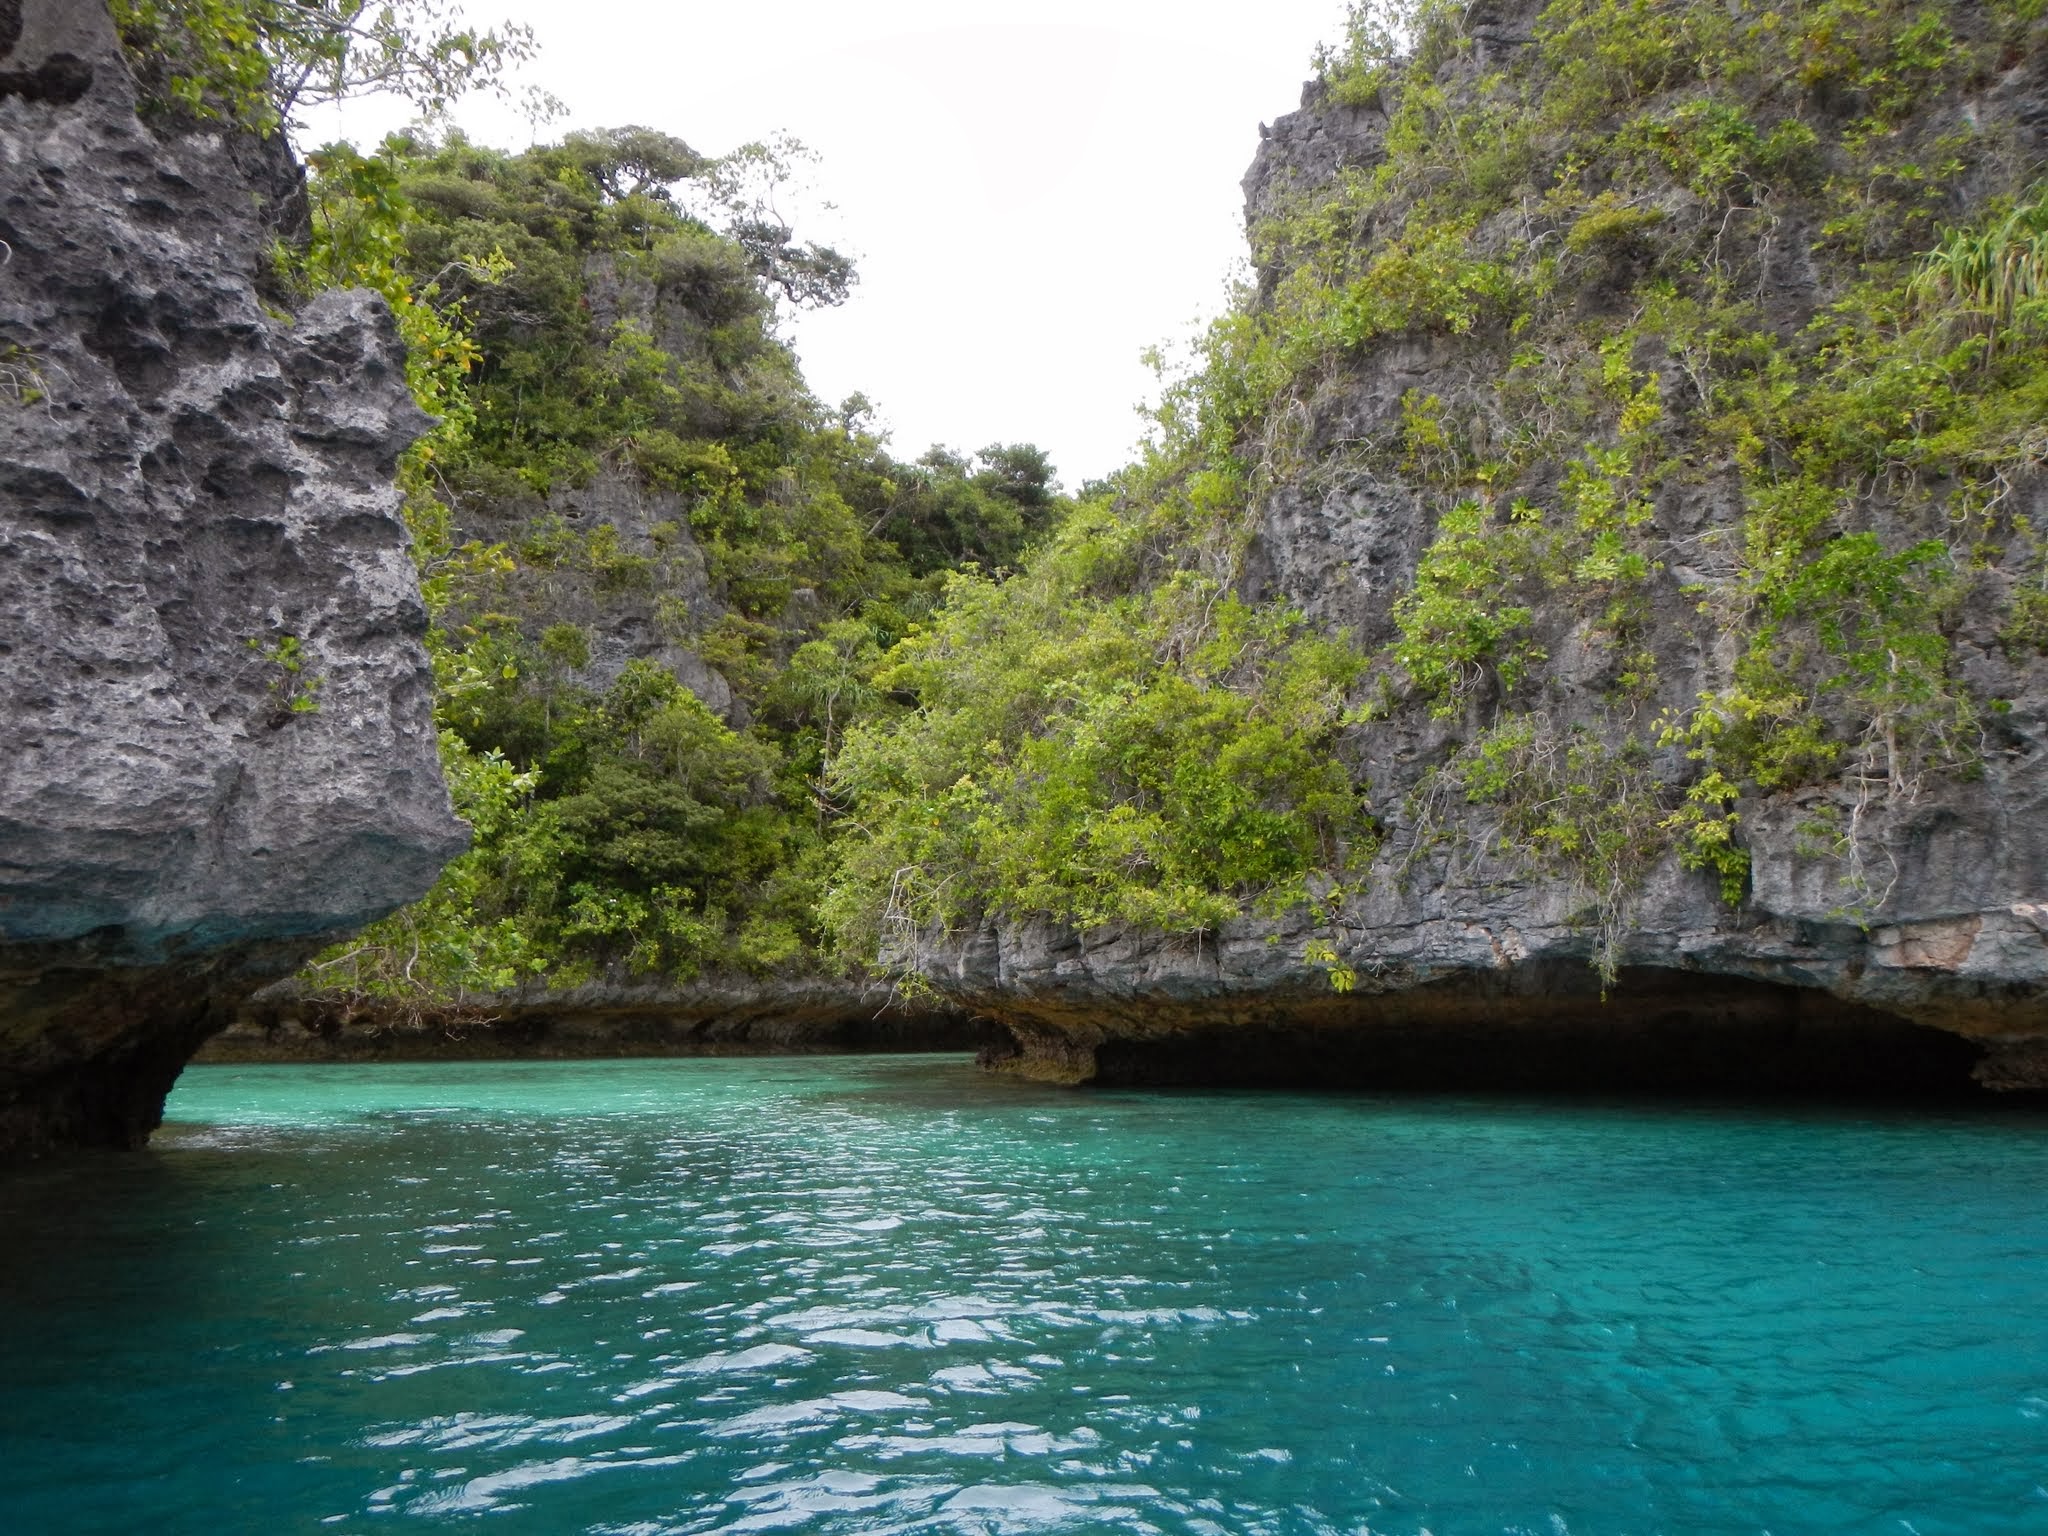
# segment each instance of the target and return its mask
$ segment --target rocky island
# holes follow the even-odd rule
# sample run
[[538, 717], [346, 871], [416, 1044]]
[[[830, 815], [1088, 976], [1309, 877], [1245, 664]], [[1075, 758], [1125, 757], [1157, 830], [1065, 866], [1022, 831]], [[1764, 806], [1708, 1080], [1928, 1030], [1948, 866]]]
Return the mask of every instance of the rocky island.
[[991, 1066], [1053, 1081], [2043, 1090], [2048, 1084], [2048, 444], [2048, 42], [2030, 4], [1750, 8], [1595, 0], [1427, 6], [1397, 35], [1362, 11], [1292, 113], [1264, 129], [1244, 188], [1256, 273], [1165, 397], [1141, 460], [1070, 497], [1027, 444], [896, 460], [859, 400], [820, 406], [773, 327], [777, 305], [837, 303], [852, 278], [844, 259], [713, 195], [735, 168], [647, 128], [579, 135], [515, 155], [417, 137], [319, 160], [309, 185], [276, 136], [138, 111], [130, 65], [98, 5], [0, 5], [6, 60], [0, 658], [0, 1143], [137, 1142], [188, 1054], [239, 1012], [231, 1054], [452, 1054], [961, 1043], [980, 1019]]
[[[1083, 511], [1017, 589], [955, 616], [916, 664], [925, 715], [855, 748], [845, 769], [884, 824], [867, 893], [894, 921], [868, 932], [942, 996], [1001, 1021], [1016, 1041], [998, 1065], [1049, 1080], [1723, 1085], [1975, 1082], [1998, 1090], [2048, 1087], [2048, 669], [2044, 669], [2043, 311], [2019, 294], [2048, 272], [2048, 47], [2026, 6], [1734, 8], [1490, 1], [1424, 9], [1406, 40], [1360, 25], [1294, 113], [1266, 128], [1244, 188], [1258, 274], [1165, 427], [1173, 463], [1094, 520]], [[979, 647], [1080, 632], [1115, 611], [1143, 628], [1149, 655], [1075, 647], [1068, 703], [1004, 718], [969, 696]], [[1041, 816], [1054, 753], [1089, 755], [1096, 781], [1061, 802], [1089, 831], [1012, 837], [995, 824]], [[1232, 602], [1297, 616], [1289, 636], [1234, 638], [1217, 616]], [[1298, 658], [1338, 636], [1367, 659], [1353, 672]], [[1147, 695], [1211, 714], [1193, 727], [1124, 702]], [[1236, 754], [1232, 783], [1199, 780], [1193, 760]], [[1256, 876], [1209, 906], [1233, 857]], [[1155, 897], [1186, 881], [1166, 922]]]

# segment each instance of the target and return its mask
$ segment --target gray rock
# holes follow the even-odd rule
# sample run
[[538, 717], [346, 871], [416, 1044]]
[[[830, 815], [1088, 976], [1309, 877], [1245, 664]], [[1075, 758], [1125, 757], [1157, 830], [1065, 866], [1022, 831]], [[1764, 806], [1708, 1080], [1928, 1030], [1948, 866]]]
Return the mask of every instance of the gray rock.
[[[611, 557], [601, 566], [588, 558], [524, 559], [491, 596], [492, 611], [512, 613], [525, 639], [535, 643], [551, 627], [570, 624], [581, 632], [588, 658], [581, 666], [565, 666], [554, 680], [602, 693], [635, 661], [650, 661], [665, 669], [712, 711], [737, 727], [748, 724], [748, 707], [698, 647], [729, 611], [714, 588], [703, 549], [694, 537], [686, 497], [655, 485], [627, 465], [607, 461], [582, 485], [560, 484], [544, 496], [529, 493], [469, 498], [458, 508], [461, 536], [486, 542], [543, 547], [563, 531], [583, 539], [605, 532]], [[704, 318], [608, 253], [585, 259], [592, 328], [603, 337], [625, 324], [647, 335], [664, 353], [700, 363], [706, 350]], [[715, 419], [699, 423], [703, 436], [717, 439], [728, 427]]]
[[[1495, 719], [1501, 696], [1490, 678], [1447, 719], [1398, 698], [1389, 717], [1352, 732], [1340, 750], [1376, 812], [1384, 838], [1361, 889], [1330, 921], [1243, 919], [1195, 939], [993, 920], [966, 934], [930, 934], [905, 962], [948, 998], [1002, 1022], [1014, 1037], [999, 1066], [1060, 1081], [1153, 1080], [1827, 1086], [2048, 1088], [2048, 662], [2006, 654], [1994, 630], [2004, 575], [1985, 574], [1949, 640], [1987, 724], [1980, 773], [1929, 772], [1907, 787], [1809, 789], [1738, 805], [1754, 868], [1748, 900], [1725, 905], [1713, 876], [1666, 856], [1613, 901], [1503, 845], [1496, 813], [1431, 778]], [[1393, 613], [1436, 529], [1428, 495], [1399, 472], [1403, 396], [1432, 397], [1481, 456], [1509, 412], [1499, 388], [1512, 347], [1480, 326], [1468, 335], [1392, 335], [1362, 349], [1289, 402], [1266, 439], [1280, 468], [1258, 503], [1239, 587], [1249, 599], [1279, 600], [1375, 649], [1394, 636]], [[1656, 661], [1647, 697], [1617, 703], [1618, 652], [1567, 599], [1538, 596], [1529, 639], [1542, 659], [1511, 711], [1570, 741], [1656, 740], [1646, 724], [1732, 682], [1736, 644], [1698, 610], [1733, 571], [1722, 532], [1743, 517], [1741, 485], [1706, 470], [1672, 477], [1657, 501], [1641, 641]], [[1253, 228], [1386, 155], [1382, 106], [1339, 104], [1316, 82], [1298, 111], [1265, 128], [1243, 189]], [[1969, 114], [2011, 145], [2013, 176], [2048, 162], [2047, 63], [2029, 56], [1989, 83], [1975, 102], [1930, 101], [1929, 133]], [[1759, 238], [1750, 275], [1771, 329], [1796, 336], [1822, 300], [1810, 210], [1786, 198], [1780, 234]], [[1453, 93], [1527, 55], [1539, 3], [1486, 0], [1465, 8], [1466, 46], [1442, 50], [1436, 83]], [[1674, 362], [1645, 356], [1673, 421], [1698, 408], [1698, 387]], [[1861, 527], [1912, 529], [1913, 506], [1874, 490], [1855, 511]], [[1331, 945], [1356, 981], [1343, 993], [1304, 955], [1311, 942]], [[2048, 483], [2036, 472], [2013, 484], [2013, 506], [2041, 524]], [[1678, 748], [1650, 746], [1661, 781], [1681, 785], [1695, 773]], [[1270, 298], [1291, 257], [1282, 244], [1259, 251], [1261, 292]], [[1629, 284], [1593, 278], [1578, 299], [1590, 319]], [[1397, 198], [1354, 236], [1368, 249]], [[1589, 963], [1610, 940], [1611, 982]]]
[[712, 975], [681, 983], [654, 978], [553, 989], [538, 985], [453, 1005], [411, 1010], [381, 1000], [336, 998], [288, 980], [262, 990], [240, 1009], [234, 1023], [202, 1047], [200, 1060], [221, 1062], [485, 1059], [973, 1051], [995, 1043], [998, 1031], [942, 1004], [899, 997], [886, 984], [820, 975]]
[[556, 521], [579, 536], [607, 527], [614, 536], [616, 574], [592, 569], [585, 563], [524, 561], [493, 598], [516, 615], [528, 639], [537, 640], [551, 626], [568, 624], [581, 631], [588, 654], [584, 665], [567, 669], [562, 680], [602, 693], [614, 684], [630, 662], [649, 659], [670, 672], [712, 711], [730, 720], [743, 710], [725, 677], [702, 658], [692, 642], [727, 613], [710, 584], [704, 555], [691, 530], [685, 500], [674, 492], [650, 487], [631, 469], [607, 464], [584, 486], [559, 488], [545, 497], [502, 498], [468, 512], [464, 534], [484, 539], [516, 541]]
[[298, 185], [283, 149], [228, 132], [149, 130], [103, 4], [26, 0], [0, 94], [0, 558], [0, 1152], [59, 1142], [136, 1143], [154, 1124], [176, 1069], [237, 999], [330, 940], [422, 894], [466, 839], [439, 774], [421, 603], [394, 481], [396, 458], [429, 424], [405, 388], [402, 352], [388, 308], [369, 293], [326, 293], [292, 316], [265, 305], [256, 280]]
[[1382, 158], [1387, 119], [1380, 106], [1346, 107], [1330, 102], [1321, 82], [1311, 82], [1304, 90], [1301, 109], [1261, 128], [1258, 152], [1243, 181], [1248, 229], [1282, 212], [1289, 198], [1330, 182], [1344, 169], [1371, 164]]

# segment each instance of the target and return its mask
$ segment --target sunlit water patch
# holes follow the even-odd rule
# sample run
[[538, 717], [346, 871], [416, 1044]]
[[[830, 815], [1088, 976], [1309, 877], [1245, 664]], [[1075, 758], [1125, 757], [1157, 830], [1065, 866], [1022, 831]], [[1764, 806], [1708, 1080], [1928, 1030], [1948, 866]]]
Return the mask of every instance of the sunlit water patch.
[[182, 1081], [153, 1154], [30, 1170], [0, 1179], [0, 1532], [257, 1532], [463, 1524], [506, 1533], [856, 1532], [1493, 1533], [1992, 1533], [2048, 1530], [2048, 1122], [2021, 1116], [1681, 1109], [1459, 1100], [1065, 1093], [987, 1080], [953, 1058], [195, 1069]]

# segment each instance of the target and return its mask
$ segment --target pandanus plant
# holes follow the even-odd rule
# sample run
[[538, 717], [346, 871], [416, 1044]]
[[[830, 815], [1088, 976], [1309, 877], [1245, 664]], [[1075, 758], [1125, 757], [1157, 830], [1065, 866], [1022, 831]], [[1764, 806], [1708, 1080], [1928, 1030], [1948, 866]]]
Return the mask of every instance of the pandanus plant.
[[1910, 290], [1916, 306], [1923, 314], [1947, 314], [1987, 339], [1986, 360], [1997, 350], [2002, 336], [2034, 331], [2048, 324], [2048, 188], [2038, 189], [2001, 218], [1980, 229], [1951, 231], [1924, 259]]

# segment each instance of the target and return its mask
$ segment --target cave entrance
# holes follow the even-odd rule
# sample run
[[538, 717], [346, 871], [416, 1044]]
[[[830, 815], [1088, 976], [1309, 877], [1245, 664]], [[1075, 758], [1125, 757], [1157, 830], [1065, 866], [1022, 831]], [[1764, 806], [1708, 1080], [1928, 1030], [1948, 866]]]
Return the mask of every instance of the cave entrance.
[[1188, 1084], [1406, 1090], [1953, 1100], [1992, 1098], [1972, 1075], [1984, 1052], [1974, 1041], [1807, 988], [1667, 969], [1625, 969], [1603, 996], [1597, 978], [1584, 966], [1561, 961], [1452, 980], [1384, 996], [1329, 998], [1260, 1021], [1205, 1025], [1107, 1041], [1096, 1048], [1094, 1081], [1103, 1085]]

